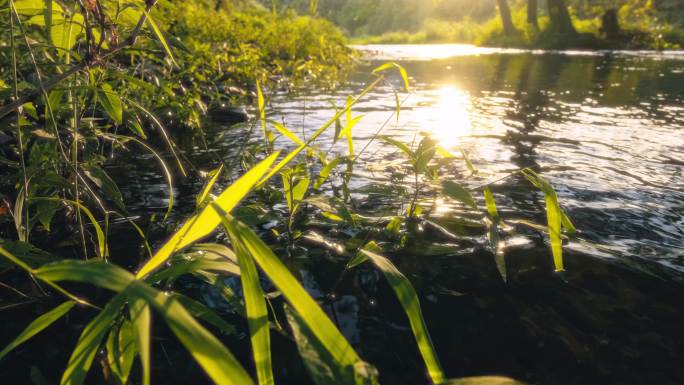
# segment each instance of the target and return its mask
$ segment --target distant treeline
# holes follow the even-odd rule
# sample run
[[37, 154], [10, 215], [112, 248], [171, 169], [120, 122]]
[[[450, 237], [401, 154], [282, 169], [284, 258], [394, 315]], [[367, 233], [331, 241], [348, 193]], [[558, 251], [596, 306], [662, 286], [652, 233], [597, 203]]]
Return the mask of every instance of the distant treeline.
[[[267, 7], [280, 12], [285, 12], [289, 9], [302, 13], [315, 13], [334, 22], [353, 38], [364, 38], [367, 42], [412, 43], [435, 42], [470, 42], [478, 44], [523, 45], [541, 45], [550, 41], [542, 32], [550, 28], [558, 31], [558, 14], [563, 18], [566, 13], [573, 24], [572, 29], [562, 25], [562, 31], [572, 30], [580, 35], [584, 34], [583, 44], [588, 44], [588, 35], [605, 40], [608, 36], [614, 44], [631, 47], [675, 48], [684, 41], [684, 2], [680, 0], [446, 0], [259, 0]], [[616, 31], [605, 31], [605, 22], [620, 30]], [[557, 39], [551, 39], [551, 45], [557, 44]]]

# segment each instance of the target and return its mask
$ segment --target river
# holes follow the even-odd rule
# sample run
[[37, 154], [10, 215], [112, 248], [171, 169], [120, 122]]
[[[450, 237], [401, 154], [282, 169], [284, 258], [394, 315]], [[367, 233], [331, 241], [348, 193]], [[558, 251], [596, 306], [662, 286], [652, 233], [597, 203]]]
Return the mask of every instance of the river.
[[[522, 177], [510, 174], [527, 166], [540, 171], [557, 190], [560, 202], [579, 230], [578, 237], [565, 245], [567, 273], [555, 275], [545, 238], [531, 230], [509, 239], [504, 250], [509, 272], [508, 285], [500, 280], [483, 232], [470, 234], [463, 246], [440, 247], [422, 244], [392, 257], [395, 263], [416, 287], [437, 351], [449, 377], [501, 374], [538, 384], [684, 384], [684, 314], [684, 52], [552, 52], [492, 49], [458, 45], [422, 46], [358, 46], [363, 58], [348, 86], [335, 92], [275, 93], [270, 96], [269, 118], [283, 122], [293, 131], [306, 138], [333, 115], [332, 105], [342, 106], [349, 94], [358, 94], [372, 78], [372, 69], [389, 60], [402, 64], [411, 78], [411, 92], [404, 92], [402, 78], [394, 72], [354, 108], [354, 115], [365, 115], [353, 131], [359, 158], [354, 188], [356, 198], [383, 207], [397, 207], [391, 194], [375, 199], [371, 190], [411, 185], [393, 174], [400, 156], [395, 148], [373, 139], [378, 132], [411, 143], [428, 134], [453, 154], [467, 153], [479, 172], [473, 177], [461, 161], [442, 176], [475, 190], [484, 183], [490, 183], [504, 220], [524, 219], [544, 224], [543, 197]], [[425, 384], [425, 371], [400, 308], [377, 272], [367, 269], [337, 282], [345, 263], [312, 257], [289, 262], [311, 292], [318, 297], [362, 356], [380, 369], [382, 384]], [[164, 179], [156, 173], [134, 173], [135, 166], [128, 163], [112, 170], [134, 212], [161, 211], [165, 204]], [[198, 143], [180, 143], [193, 163], [208, 169], [213, 156], [231, 157], [245, 140], [246, 129], [210, 130], [211, 151], [203, 151]], [[444, 222], [462, 207], [444, 200], [433, 201], [430, 190], [423, 197], [433, 205], [435, 220]], [[192, 202], [199, 185], [177, 188], [178, 202]], [[275, 374], [285, 383], [302, 383], [301, 370]], [[325, 133], [317, 143], [324, 149], [332, 145], [332, 133]], [[276, 361], [297, 367], [296, 358], [275, 355]], [[402, 104], [398, 121], [394, 115], [396, 89]], [[332, 150], [345, 154], [346, 143], [337, 143]], [[279, 146], [292, 146], [286, 139], [280, 138]], [[481, 194], [476, 194], [479, 206], [485, 206]]]

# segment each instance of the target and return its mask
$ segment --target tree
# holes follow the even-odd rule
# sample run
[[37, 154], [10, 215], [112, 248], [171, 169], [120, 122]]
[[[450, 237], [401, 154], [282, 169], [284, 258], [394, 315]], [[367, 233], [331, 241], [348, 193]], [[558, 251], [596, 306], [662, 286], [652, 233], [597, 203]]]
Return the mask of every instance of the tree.
[[511, 11], [509, 6], [507, 0], [497, 0], [501, 19], [503, 26], [505, 35], [513, 35], [517, 33], [517, 31], [513, 23], [511, 15]]
[[528, 24], [537, 29], [539, 28], [538, 19], [538, 0], [528, 0], [527, 7], [527, 18]]
[[547, 0], [548, 12], [551, 22], [551, 30], [557, 33], [564, 34], [569, 34], [573, 35], [577, 33], [572, 22], [567, 6], [564, 0]]

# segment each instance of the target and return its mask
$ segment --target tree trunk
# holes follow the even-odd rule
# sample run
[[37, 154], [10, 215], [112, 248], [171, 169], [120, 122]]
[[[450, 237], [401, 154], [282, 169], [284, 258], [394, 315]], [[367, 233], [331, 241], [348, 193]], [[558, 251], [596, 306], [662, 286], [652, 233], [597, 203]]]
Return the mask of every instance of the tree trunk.
[[573, 35], [577, 33], [572, 22], [567, 6], [564, 0], [547, 0], [548, 10], [549, 16], [551, 20], [551, 30], [558, 33], [565, 34], [569, 34]]
[[538, 19], [538, 0], [528, 0], [527, 9], [527, 18], [528, 24], [532, 25], [533, 27], [538, 29], [539, 28]]
[[507, 0], [497, 0], [504, 31], [505, 35], [513, 35], [517, 32], [514, 26], [511, 15], [511, 11], [509, 6]]

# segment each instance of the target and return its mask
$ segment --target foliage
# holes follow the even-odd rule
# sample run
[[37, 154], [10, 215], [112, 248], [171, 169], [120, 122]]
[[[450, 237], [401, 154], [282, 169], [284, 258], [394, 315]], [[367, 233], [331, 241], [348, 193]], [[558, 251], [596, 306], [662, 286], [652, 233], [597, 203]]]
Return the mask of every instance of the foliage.
[[[16, 271], [19, 282], [37, 288], [36, 302], [64, 296], [69, 300], [38, 317], [0, 353], [1, 358], [43, 330], [78, 311], [81, 318], [98, 311], [83, 327], [60, 381], [64, 385], [82, 385], [97, 361], [107, 382], [127, 384], [135, 373], [145, 385], [153, 381], [154, 325], [164, 324], [215, 384], [271, 383], [277, 381], [272, 359], [271, 330], [292, 337], [313, 379], [320, 383], [377, 384], [378, 373], [355, 350], [315, 297], [307, 291], [287, 262], [303, 244], [312, 219], [367, 236], [345, 248], [322, 236], [314, 237], [326, 248], [332, 247], [347, 259], [347, 270], [369, 261], [384, 274], [403, 307], [432, 383], [447, 383], [414, 287], [389, 258], [379, 254], [383, 245], [389, 253], [405, 248], [430, 223], [430, 213], [422, 210], [423, 185], [439, 182], [441, 169], [456, 158], [427, 136], [414, 146], [376, 135], [402, 152], [414, 187], [399, 198], [411, 201], [390, 219], [367, 217], [358, 212], [349, 188], [360, 152], [354, 146], [353, 129], [361, 118], [352, 110], [395, 70], [409, 92], [409, 76], [402, 66], [391, 62], [373, 70], [367, 87], [331, 113], [331, 118], [303, 140], [282, 124], [266, 121], [266, 99], [259, 84], [256, 102], [266, 145], [247, 148], [241, 174], [214, 196], [223, 180], [223, 164], [219, 165], [193, 200], [197, 207], [181, 207], [189, 213], [183, 224], [152, 252], [152, 241], [130, 213], [115, 181], [106, 173], [106, 158], [137, 145], [159, 161], [169, 184], [167, 215], [174, 213], [172, 168], [184, 176], [192, 173], [167, 128], [168, 117], [181, 120], [180, 126], [201, 126], [203, 112], [219, 89], [216, 74], [227, 73], [222, 82], [255, 80], [270, 71], [292, 81], [336, 78], [351, 59], [340, 35], [327, 22], [245, 6], [241, 11], [217, 11], [207, 2], [162, 3], [158, 9], [155, 1], [93, 1], [71, 8], [51, 0], [12, 0], [0, 3], [2, 12], [10, 15], [9, 25], [2, 25], [2, 39], [10, 44], [3, 52], [3, 99], [0, 129], [14, 140], [1, 148], [7, 155], [3, 175], [16, 175], [2, 193], [13, 201], [11, 218], [0, 227], [0, 257]], [[182, 279], [193, 279], [215, 288], [235, 313], [245, 317], [257, 376], [253, 376], [214, 331], [232, 334], [238, 328], [203, 303], [182, 294]], [[553, 260], [562, 268], [561, 226], [575, 230], [561, 209], [556, 192], [543, 177], [526, 170], [521, 172], [545, 193]], [[484, 189], [487, 212], [481, 212], [472, 191], [452, 181], [444, 181], [441, 195], [461, 202], [484, 222], [487, 215], [503, 225], [488, 185]], [[134, 256], [110, 254], [111, 223], [115, 217], [130, 226], [130, 239], [140, 238], [141, 249], [148, 252], [138, 269]], [[336, 156], [319, 148], [318, 138], [334, 128], [334, 141], [346, 138], [348, 155]], [[147, 142], [156, 134], [166, 148], [173, 167]], [[267, 215], [273, 223], [269, 233], [260, 233], [245, 222], [257, 223]], [[296, 144], [287, 151], [276, 150], [275, 132]], [[224, 283], [231, 277], [240, 280], [240, 295]], [[276, 317], [285, 311], [292, 330], [283, 329]], [[212, 245], [197, 243], [218, 231], [223, 233]], [[464, 162], [474, 174], [474, 167], [464, 154]], [[67, 253], [54, 240], [70, 245]], [[400, 112], [399, 89], [397, 93], [397, 119]], [[327, 183], [337, 192], [324, 192]]]

